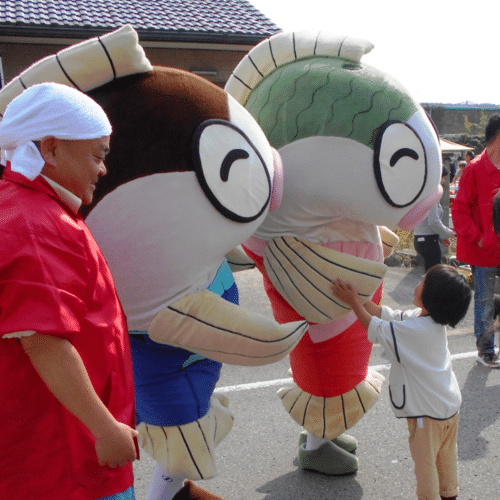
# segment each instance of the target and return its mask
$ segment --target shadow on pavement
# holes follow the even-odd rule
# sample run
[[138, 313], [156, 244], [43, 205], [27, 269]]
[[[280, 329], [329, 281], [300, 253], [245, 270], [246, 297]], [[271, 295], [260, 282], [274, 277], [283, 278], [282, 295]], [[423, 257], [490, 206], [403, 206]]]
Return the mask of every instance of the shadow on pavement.
[[[416, 287], [422, 279], [424, 272], [423, 267], [417, 266], [418, 267], [406, 268], [390, 268], [384, 279], [384, 290], [385, 298], [389, 297], [396, 307], [403, 307], [401, 308], [413, 307], [414, 292]], [[392, 304], [389, 304], [392, 308]]]
[[498, 403], [500, 399], [500, 385], [487, 386], [488, 376], [492, 374], [492, 370], [477, 363], [469, 372], [462, 390], [463, 403], [460, 412], [460, 424], [458, 441], [459, 457], [460, 460], [473, 460], [484, 457], [487, 452], [489, 441], [481, 435], [486, 429], [494, 424], [500, 418], [500, 409]]
[[297, 471], [276, 478], [257, 489], [259, 493], [266, 494], [265, 500], [286, 500], [303, 498], [308, 499], [314, 498], [314, 500], [360, 500], [363, 496], [363, 489], [356, 479], [356, 474], [344, 476], [327, 476], [319, 473], [304, 471], [298, 468]]

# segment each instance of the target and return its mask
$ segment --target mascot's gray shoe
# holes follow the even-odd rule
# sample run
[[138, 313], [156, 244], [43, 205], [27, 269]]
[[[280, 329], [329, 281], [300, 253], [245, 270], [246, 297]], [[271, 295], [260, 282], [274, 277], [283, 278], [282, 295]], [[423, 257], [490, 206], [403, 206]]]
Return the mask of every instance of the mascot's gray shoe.
[[305, 444], [299, 445], [298, 460], [300, 468], [308, 470], [313, 470], [328, 475], [342, 475], [354, 473], [358, 468], [359, 462], [355, 456], [336, 445], [332, 441], [327, 441], [315, 450], [305, 450]]
[[[341, 448], [348, 452], [353, 453], [356, 451], [358, 443], [356, 439], [352, 436], [345, 434], [343, 434], [333, 439], [332, 442]], [[299, 438], [299, 446], [303, 444], [305, 445], [307, 441], [307, 431], [302, 431]]]

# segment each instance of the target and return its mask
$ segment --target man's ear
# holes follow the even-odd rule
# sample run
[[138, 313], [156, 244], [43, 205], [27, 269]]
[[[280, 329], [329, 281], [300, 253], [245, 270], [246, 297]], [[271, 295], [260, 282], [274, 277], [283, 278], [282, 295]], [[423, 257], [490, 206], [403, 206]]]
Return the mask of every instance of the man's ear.
[[40, 144], [39, 148], [42, 156], [47, 164], [52, 166], [56, 166], [56, 156], [57, 142], [58, 140], [54, 137], [49, 136], [42, 139], [39, 144]]

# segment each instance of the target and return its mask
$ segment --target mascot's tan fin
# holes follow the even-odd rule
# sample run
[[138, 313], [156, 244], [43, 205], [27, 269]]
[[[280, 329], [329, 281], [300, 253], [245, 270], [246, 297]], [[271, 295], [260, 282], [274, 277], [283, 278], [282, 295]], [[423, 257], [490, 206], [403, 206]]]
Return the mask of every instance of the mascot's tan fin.
[[35, 63], [24, 71], [5, 86], [0, 93], [0, 116], [2, 116], [8, 104], [25, 89], [35, 84], [47, 82], [61, 83], [85, 92], [105, 84], [117, 78], [137, 73], [152, 71], [152, 66], [138, 42], [138, 35], [131, 25], [125, 25], [119, 29], [99, 37], [95, 37], [64, 49]]
[[278, 391], [278, 395], [282, 401], [283, 406], [297, 423], [313, 434], [324, 439], [330, 440], [335, 438], [354, 426], [376, 402], [380, 395], [384, 377], [370, 367], [366, 378], [353, 389], [342, 395], [331, 397], [326, 397], [315, 396], [304, 391], [296, 385], [290, 388], [283, 388]]
[[194, 480], [209, 479], [217, 475], [215, 459], [215, 447], [227, 436], [233, 425], [234, 418], [228, 407], [228, 399], [215, 393], [211, 399], [210, 409], [207, 414], [199, 419], [180, 426], [161, 427], [141, 422], [137, 427], [139, 434], [139, 443], [144, 450], [173, 475], [185, 477]]
[[389, 257], [393, 252], [395, 248], [399, 242], [399, 237], [392, 231], [388, 228], [384, 226], [379, 226], [379, 229], [383, 246], [383, 251], [385, 259]]
[[362, 302], [368, 301], [379, 287], [387, 270], [387, 265], [359, 258], [333, 250], [323, 246], [293, 237], [279, 237], [270, 241], [264, 254], [264, 264], [269, 277], [275, 287], [290, 305], [309, 322], [325, 324], [343, 316], [350, 311], [349, 307], [333, 296], [331, 289], [331, 284], [334, 279], [339, 278], [352, 283], [358, 292]]
[[148, 330], [149, 336], [156, 342], [182, 348], [220, 362], [245, 366], [258, 366], [277, 362], [286, 356], [294, 348], [308, 328], [308, 323], [304, 321], [293, 322], [282, 325], [264, 315], [249, 311], [227, 301], [211, 291], [203, 291], [187, 295], [164, 309], [153, 320]]
[[247, 270], [255, 268], [256, 264], [246, 253], [240, 245], [225, 255], [232, 272], [234, 273], [240, 271]]

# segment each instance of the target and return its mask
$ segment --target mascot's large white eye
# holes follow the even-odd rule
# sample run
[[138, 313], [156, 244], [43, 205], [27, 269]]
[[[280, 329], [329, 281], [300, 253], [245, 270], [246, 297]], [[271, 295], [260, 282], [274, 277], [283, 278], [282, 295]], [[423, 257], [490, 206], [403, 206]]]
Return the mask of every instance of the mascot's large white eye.
[[249, 222], [258, 218], [268, 206], [271, 194], [271, 183], [269, 170], [262, 157], [250, 140], [243, 132], [231, 123], [223, 120], [209, 120], [202, 123], [195, 132], [193, 143], [193, 154], [196, 174], [199, 182], [206, 195], [216, 209], [220, 211], [225, 217], [238, 222]]
[[411, 205], [419, 196], [424, 188], [427, 177], [427, 161], [424, 146], [418, 135], [409, 125], [402, 122], [387, 122], [379, 132], [375, 148], [374, 166], [376, 180], [381, 193], [389, 204], [399, 208]]

